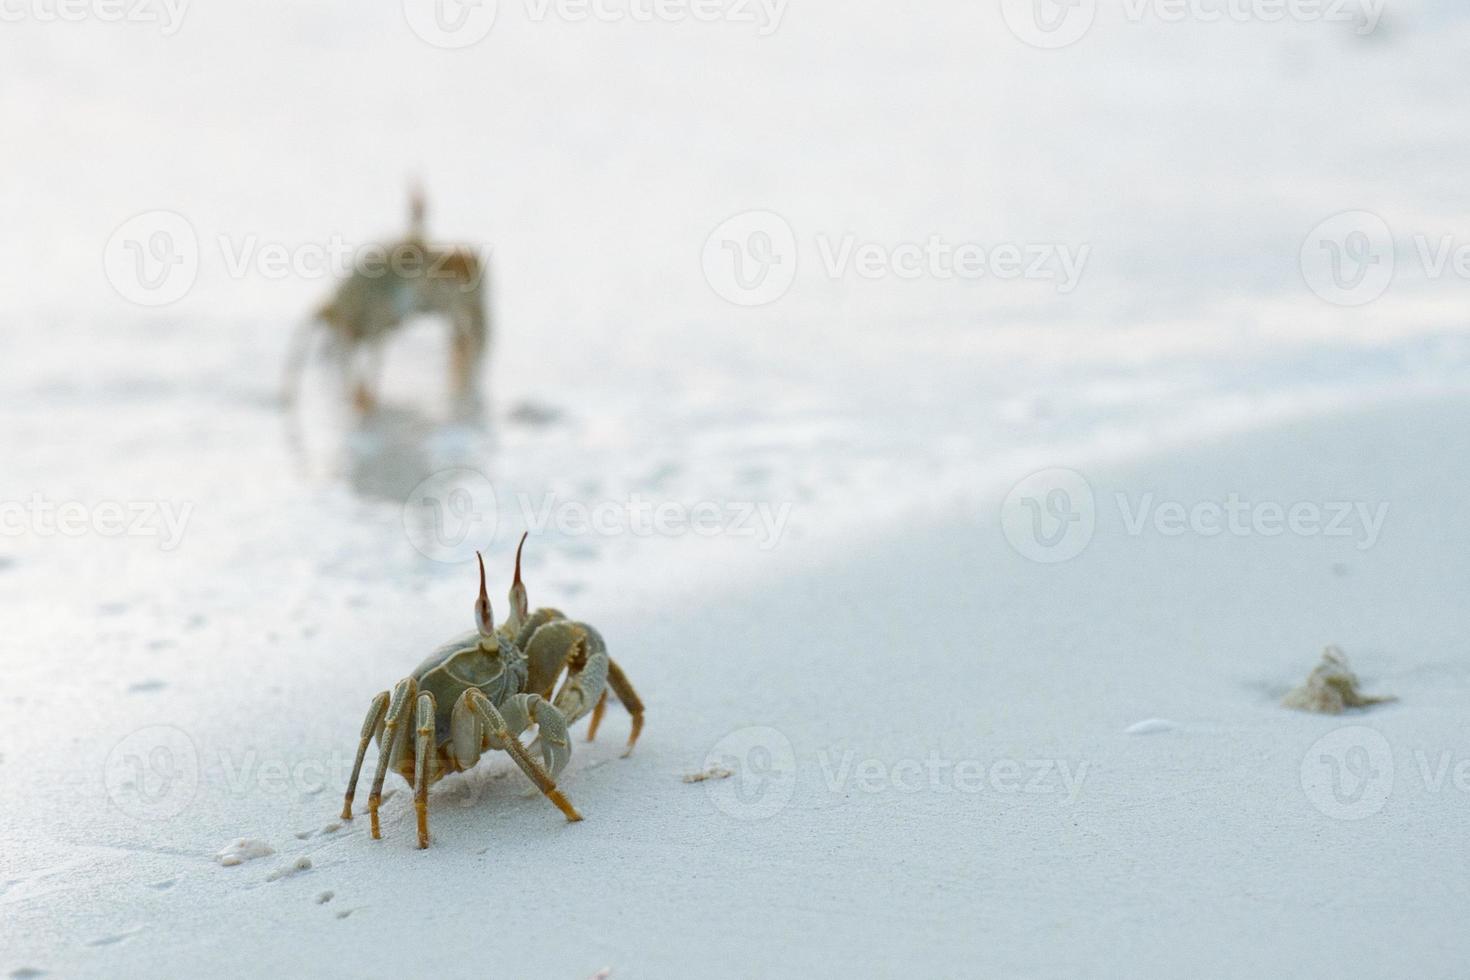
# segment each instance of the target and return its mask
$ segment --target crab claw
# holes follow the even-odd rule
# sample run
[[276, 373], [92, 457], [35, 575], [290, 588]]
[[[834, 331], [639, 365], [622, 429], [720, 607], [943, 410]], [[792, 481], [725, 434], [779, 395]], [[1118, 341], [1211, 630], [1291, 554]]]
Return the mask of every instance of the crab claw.
[[477, 629], [481, 636], [491, 636], [494, 632], [494, 626], [493, 613], [487, 592], [485, 572], [482, 554], [476, 552], [480, 575], [479, 594], [475, 604], [475, 612]]

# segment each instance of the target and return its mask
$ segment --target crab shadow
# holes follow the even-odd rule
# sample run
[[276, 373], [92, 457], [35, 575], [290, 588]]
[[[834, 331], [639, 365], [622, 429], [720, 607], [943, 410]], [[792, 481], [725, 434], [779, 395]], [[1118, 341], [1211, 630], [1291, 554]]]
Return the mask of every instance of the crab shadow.
[[368, 411], [341, 412], [336, 419], [308, 418], [294, 412], [288, 420], [286, 438], [289, 449], [303, 474], [340, 478], [357, 497], [370, 501], [404, 504], [424, 482], [446, 471], [464, 468], [479, 471], [489, 467], [498, 446], [489, 416], [480, 405], [459, 410], [447, 418], [435, 418], [417, 405], [383, 403]]

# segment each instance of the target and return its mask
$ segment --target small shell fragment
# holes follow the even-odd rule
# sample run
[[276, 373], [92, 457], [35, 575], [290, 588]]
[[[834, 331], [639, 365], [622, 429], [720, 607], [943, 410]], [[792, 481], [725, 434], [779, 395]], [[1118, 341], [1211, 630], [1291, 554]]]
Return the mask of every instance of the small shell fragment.
[[733, 775], [733, 771], [719, 766], [711, 766], [701, 771], [685, 774], [682, 778], [684, 783], [697, 783], [713, 779], [724, 779]]

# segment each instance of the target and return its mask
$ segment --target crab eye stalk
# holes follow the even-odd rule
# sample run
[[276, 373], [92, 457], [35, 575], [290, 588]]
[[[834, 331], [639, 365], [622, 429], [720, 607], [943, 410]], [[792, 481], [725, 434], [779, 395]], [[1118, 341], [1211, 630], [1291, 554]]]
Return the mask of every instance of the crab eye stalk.
[[508, 623], [513, 631], [519, 631], [528, 617], [528, 602], [527, 593], [521, 578], [521, 552], [529, 532], [525, 532], [519, 542], [517, 548], [513, 583], [509, 592], [509, 602], [510, 610]]
[[482, 556], [476, 551], [480, 577], [479, 594], [475, 604], [475, 612], [477, 629], [481, 636], [491, 636], [494, 632], [494, 626], [493, 613], [487, 592], [484, 566]]

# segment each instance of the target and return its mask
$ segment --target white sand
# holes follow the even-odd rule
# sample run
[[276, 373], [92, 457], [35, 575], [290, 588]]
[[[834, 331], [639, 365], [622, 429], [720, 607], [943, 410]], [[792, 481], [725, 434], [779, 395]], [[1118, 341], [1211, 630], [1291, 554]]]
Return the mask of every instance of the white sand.
[[[204, 774], [180, 816], [132, 820], [109, 801], [97, 776], [108, 741], [138, 722], [109, 714], [104, 733], [76, 736], [74, 765], [45, 773], [6, 752], [13, 791], [0, 798], [3, 968], [40, 968], [63, 975], [313, 974], [333, 977], [451, 973], [473, 957], [519, 976], [723, 976], [1074, 975], [1342, 976], [1450, 975], [1464, 963], [1469, 664], [1459, 611], [1470, 558], [1470, 519], [1462, 510], [1470, 405], [1408, 402], [1277, 429], [1089, 473], [1098, 513], [1096, 538], [1071, 562], [1044, 565], [1019, 558], [1002, 537], [995, 501], [886, 540], [856, 541], [845, 555], [814, 544], [784, 547], [761, 584], [671, 608], [618, 608], [606, 591], [587, 604], [649, 703], [649, 728], [631, 760], [616, 758], [627, 719], [614, 710], [598, 744], [580, 747], [563, 784], [588, 819], [570, 826], [496, 762], [431, 794], [434, 847], [417, 852], [405, 793], [387, 804], [384, 841], [367, 840], [366, 821], [296, 839], [333, 821], [339, 790], [231, 780], [246, 755], [290, 769], [350, 750], [363, 701], [412, 651], [393, 650], [402, 608], [355, 609], [357, 636], [309, 645], [342, 673], [333, 686], [304, 691], [267, 658], [252, 686], [158, 695], [159, 716], [190, 731]], [[1390, 514], [1371, 550], [1348, 538], [1127, 535], [1113, 493], [1173, 500], [1387, 501]], [[1365, 714], [1326, 719], [1276, 704], [1330, 641], [1350, 650], [1364, 683], [1402, 698]], [[284, 865], [309, 856], [311, 870], [270, 882], [269, 861], [221, 870], [208, 857], [242, 832], [268, 840]], [[680, 777], [733, 758], [736, 776], [689, 785]], [[1179, 729], [1142, 739], [1124, 733], [1137, 720], [1166, 717]], [[43, 737], [62, 730], [57, 718], [32, 716]], [[1327, 756], [1346, 768], [1334, 798]]]
[[[13, 145], [0, 194], [0, 503], [154, 504], [159, 536], [22, 534], [0, 539], [0, 976], [612, 976], [1438, 976], [1464, 973], [1470, 755], [1465, 402], [1426, 396], [1470, 390], [1463, 277], [1429, 273], [1414, 242], [1465, 244], [1464, 98], [1470, 19], [1447, 3], [1396, 1], [1370, 38], [1341, 23], [1131, 22], [1106, 2], [1089, 37], [1063, 52], [1028, 49], [989, 1], [801, 0], [769, 38], [745, 26], [534, 21], [510, 1], [479, 48], [442, 52], [412, 36], [399, 3], [191, 4], [177, 36], [144, 24], [0, 24], [0, 130]], [[405, 528], [403, 497], [428, 473], [469, 463], [498, 493], [500, 526], [475, 535], [501, 582], [532, 502], [737, 502], [770, 509], [758, 535], [536, 533], [526, 559], [531, 595], [596, 622], [650, 706], [649, 727], [633, 759], [617, 758], [627, 720], [614, 709], [598, 745], [579, 745], [563, 785], [588, 819], [570, 827], [500, 759], [434, 788], [432, 849], [416, 851], [408, 796], [394, 778], [381, 843], [336, 814], [367, 699], [469, 622], [473, 571], [420, 555]], [[309, 390], [299, 431], [271, 403], [289, 328], [332, 287], [328, 276], [269, 274], [265, 252], [363, 244], [400, 229], [410, 174], [428, 183], [433, 232], [492, 248], [497, 326], [489, 436], [432, 421], [443, 347], [427, 328], [389, 352], [388, 408], [374, 424], [343, 432], [320, 389]], [[1049, 282], [827, 271], [823, 253], [848, 241], [893, 250], [937, 238], [952, 245], [1056, 244], [1090, 256], [1074, 292]], [[1400, 250], [1394, 286], [1375, 302], [1348, 309], [1321, 302], [1303, 282], [1301, 245], [1325, 216], [1367, 207], [1391, 224]], [[798, 239], [791, 292], [765, 308], [734, 307], [705, 281], [700, 252], [720, 222], [748, 208], [779, 212]], [[174, 306], [133, 307], [104, 276], [106, 243], [135, 214], [174, 211], [198, 234], [199, 280]], [[1047, 494], [1001, 503], [1016, 478], [1052, 465], [1084, 470], [1097, 506], [1097, 537], [1071, 562], [1038, 564], [1011, 547]], [[1252, 502], [1346, 504], [1350, 536], [1168, 536], [1155, 528], [1235, 495]], [[1330, 642], [1346, 649], [1367, 690], [1401, 698], [1368, 714], [1323, 718], [1278, 707]], [[222, 868], [213, 857], [235, 839], [263, 842], [275, 855]]]

